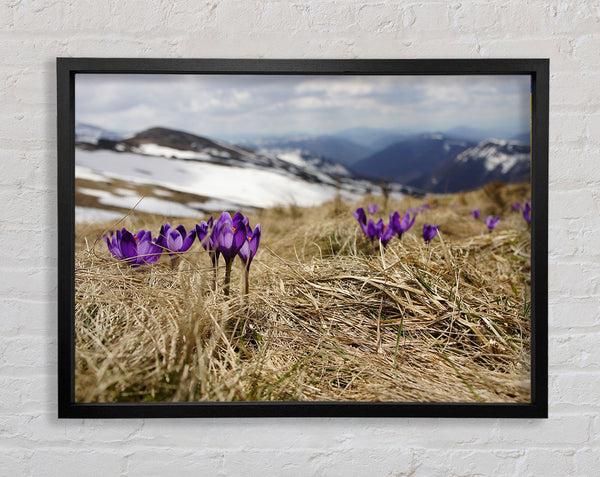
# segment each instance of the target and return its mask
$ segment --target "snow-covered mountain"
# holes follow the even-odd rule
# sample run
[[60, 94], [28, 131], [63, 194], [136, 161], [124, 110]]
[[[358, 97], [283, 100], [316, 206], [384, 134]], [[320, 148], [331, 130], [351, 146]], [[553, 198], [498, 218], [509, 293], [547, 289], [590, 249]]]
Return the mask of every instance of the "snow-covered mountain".
[[[80, 145], [76, 149], [76, 202], [79, 207], [76, 216], [78, 220], [91, 220], [99, 209], [121, 213], [136, 205], [136, 211], [175, 216], [197, 216], [220, 210], [247, 210], [283, 204], [306, 206], [316, 205], [332, 199], [339, 193], [345, 200], [357, 200], [367, 193], [380, 194], [380, 184], [357, 178], [343, 166], [300, 150], [265, 150], [255, 152], [235, 145], [165, 128], [152, 128], [125, 139], [112, 141], [105, 140]], [[407, 190], [395, 183], [391, 188], [392, 195], [397, 199]]]
[[374, 177], [384, 178], [397, 182], [418, 187], [422, 187], [423, 178], [446, 160], [454, 157], [475, 144], [437, 133], [412, 136], [391, 145], [371, 156], [352, 165], [354, 171]]
[[506, 183], [525, 182], [530, 180], [530, 146], [521, 142], [492, 139], [488, 139], [462, 152], [455, 157], [448, 160], [432, 171], [424, 182], [424, 188], [429, 191], [445, 193], [476, 189], [492, 181], [501, 181]]

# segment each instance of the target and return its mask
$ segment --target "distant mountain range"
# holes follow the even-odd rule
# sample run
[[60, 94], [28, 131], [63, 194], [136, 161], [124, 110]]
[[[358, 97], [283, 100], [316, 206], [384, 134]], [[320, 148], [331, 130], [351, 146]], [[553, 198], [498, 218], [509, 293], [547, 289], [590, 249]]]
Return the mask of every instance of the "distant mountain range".
[[369, 128], [355, 128], [332, 135], [312, 136], [293, 136], [262, 138], [240, 141], [236, 144], [162, 127], [151, 128], [131, 136], [84, 123], [76, 123], [76, 140], [82, 149], [92, 150], [99, 149], [142, 155], [201, 162], [230, 167], [252, 168], [273, 172], [314, 184], [326, 184], [331, 187], [341, 184], [349, 191], [376, 191], [381, 180], [394, 184], [393, 189], [398, 192], [452, 192], [477, 188], [492, 180], [508, 182], [525, 181], [529, 179], [529, 133], [513, 136], [514, 140], [489, 139], [486, 131], [463, 127], [452, 129], [452, 133], [404, 134], [388, 130]]
[[83, 142], [92, 144], [96, 144], [100, 139], [115, 140], [122, 139], [128, 135], [125, 133], [121, 133], [102, 128], [94, 125], [82, 122], [76, 122], [75, 131], [76, 142]]
[[372, 178], [385, 179], [422, 188], [424, 176], [448, 159], [453, 157], [476, 144], [469, 142], [449, 137], [439, 134], [424, 134], [406, 139], [391, 145], [373, 155], [359, 161], [352, 165], [352, 169]]
[[478, 188], [492, 181], [500, 181], [508, 183], [527, 182], [530, 178], [530, 146], [519, 142], [490, 139], [463, 151], [455, 157], [450, 157], [425, 176], [421, 184], [423, 189], [434, 192], [443, 193], [449, 193]]
[[[370, 193], [381, 194], [381, 185], [360, 177], [341, 164], [299, 149], [275, 149], [254, 151], [232, 144], [162, 127], [155, 127], [122, 139], [109, 139], [96, 135], [76, 134], [77, 140], [75, 157], [76, 167], [76, 216], [83, 220], [91, 214], [97, 218], [98, 211], [124, 214], [135, 205], [137, 212], [155, 213], [167, 216], [196, 216], [216, 210], [247, 210], [289, 204], [304, 206], [316, 205], [335, 198], [339, 194], [344, 200], [355, 201]], [[399, 199], [406, 193], [419, 193], [400, 184], [392, 184], [389, 190], [392, 197]]]
[[299, 149], [315, 155], [330, 159], [343, 165], [348, 166], [376, 151], [372, 148], [342, 137], [327, 135], [313, 137], [311, 136], [291, 136], [267, 138], [261, 138], [237, 142], [240, 145], [255, 150], [295, 150]]

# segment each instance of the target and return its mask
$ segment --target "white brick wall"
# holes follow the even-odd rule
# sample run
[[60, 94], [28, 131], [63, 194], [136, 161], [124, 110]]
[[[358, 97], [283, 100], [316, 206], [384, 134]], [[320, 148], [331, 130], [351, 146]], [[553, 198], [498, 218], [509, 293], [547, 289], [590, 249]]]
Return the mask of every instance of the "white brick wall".
[[[6, 0], [0, 4], [0, 203], [0, 300], [0, 474], [5, 476], [228, 475], [600, 475], [600, 268], [600, 5], [598, 1], [512, 0], [441, 1], [331, 0], [221, 0], [140, 1]], [[285, 419], [57, 421], [56, 416], [56, 215], [55, 60], [57, 56], [336, 58], [549, 57], [551, 61], [549, 318], [550, 322], [550, 419], [544, 421], [375, 419]]]

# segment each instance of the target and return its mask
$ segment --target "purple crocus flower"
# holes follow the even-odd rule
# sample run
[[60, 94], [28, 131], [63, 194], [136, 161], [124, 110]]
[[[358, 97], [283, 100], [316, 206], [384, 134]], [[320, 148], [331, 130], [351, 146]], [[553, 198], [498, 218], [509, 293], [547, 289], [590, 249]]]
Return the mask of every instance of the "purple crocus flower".
[[378, 209], [378, 208], [377, 204], [372, 204], [367, 207], [367, 211], [371, 214], [373, 214], [377, 213]]
[[416, 218], [416, 213], [410, 220], [410, 215], [407, 211], [400, 219], [400, 215], [397, 211], [392, 215], [390, 215], [390, 224], [398, 235], [401, 240], [403, 234], [409, 230], [413, 225]]
[[389, 241], [395, 236], [396, 232], [392, 223], [385, 224], [381, 218], [377, 224], [378, 233], [378, 237], [384, 247], [386, 247]]
[[515, 212], [520, 210], [521, 208], [520, 202], [516, 201], [511, 205], [512, 210], [515, 211]]
[[423, 231], [423, 236], [424, 240], [428, 245], [433, 238], [434, 238], [438, 231], [439, 226], [435, 225], [424, 224]]
[[211, 216], [208, 221], [201, 221], [201, 223], [196, 225], [196, 232], [198, 239], [203, 246], [205, 250], [210, 251], [215, 251], [215, 242], [214, 238], [212, 234], [213, 226], [213, 217]]
[[130, 266], [135, 267], [145, 264], [155, 263], [159, 258], [162, 252], [162, 247], [156, 244], [156, 242], [152, 239], [150, 231], [141, 230], [134, 235], [125, 228], [114, 233], [110, 231], [110, 236], [104, 235], [109, 250], [113, 256], [128, 263]]
[[528, 202], [523, 206], [522, 213], [522, 214], [525, 220], [529, 223], [530, 223], [531, 219], [531, 207], [529, 202]]
[[498, 216], [494, 217], [490, 216], [486, 216], [485, 219], [485, 223], [488, 228], [490, 232], [496, 227], [500, 219]]
[[473, 209], [470, 214], [474, 217], [473, 218], [477, 219], [479, 218], [481, 214], [481, 210], [479, 209]]
[[247, 239], [245, 219], [243, 215], [239, 213], [235, 215], [235, 222], [231, 217], [229, 213], [223, 212], [220, 217], [215, 226], [217, 229], [216, 251], [224, 257], [226, 264], [226, 270], [224, 290], [225, 295], [229, 295], [229, 285], [230, 281], [232, 264], [235, 257], [244, 243]]
[[[364, 232], [370, 240], [372, 243], [374, 239], [379, 237], [380, 230], [378, 224], [376, 224], [372, 218], [368, 220], [367, 224], [362, 227]], [[380, 222], [382, 222], [381, 220], [380, 218]]]
[[160, 233], [156, 243], [169, 253], [172, 261], [172, 265], [174, 265], [180, 256], [180, 254], [188, 250], [194, 242], [197, 233], [195, 228], [187, 232], [184, 226], [180, 225], [175, 228], [174, 229], [168, 221], [165, 225], [161, 226]]
[[261, 227], [259, 223], [253, 231], [249, 225], [245, 227], [247, 240], [244, 243], [238, 252], [239, 256], [245, 265], [245, 293], [247, 294], [249, 290], [249, 283], [248, 281], [250, 264], [257, 252], [261, 237]]
[[353, 211], [353, 215], [356, 219], [361, 225], [362, 226], [366, 225], [367, 221], [366, 213], [362, 207], [359, 207], [354, 213]]
[[236, 220], [234, 221], [228, 213], [224, 212], [217, 223], [218, 231], [216, 247], [217, 251], [223, 256], [227, 264], [233, 261], [233, 260], [246, 239], [246, 227], [242, 216], [240, 217], [236, 215]]

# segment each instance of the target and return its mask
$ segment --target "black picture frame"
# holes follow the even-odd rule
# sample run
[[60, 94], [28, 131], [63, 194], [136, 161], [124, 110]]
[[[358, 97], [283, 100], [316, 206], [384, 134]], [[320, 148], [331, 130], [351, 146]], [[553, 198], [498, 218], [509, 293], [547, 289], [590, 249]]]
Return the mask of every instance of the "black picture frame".
[[[91, 58], [57, 58], [57, 69], [58, 271], [58, 418], [152, 418], [229, 417], [427, 417], [544, 418], [548, 417], [548, 344], [547, 297], [548, 208], [549, 59], [443, 59], [319, 60], [190, 59]], [[125, 403], [93, 404], [76, 403], [74, 397], [75, 333], [74, 329], [75, 291], [74, 266], [75, 203], [75, 75], [80, 73], [207, 74], [253, 74], [268, 75], [287, 74], [338, 75], [531, 75], [532, 94], [531, 163], [532, 206], [534, 211], [531, 221], [531, 403], [521, 404], [479, 403], [469, 404], [458, 403], [294, 402]]]

